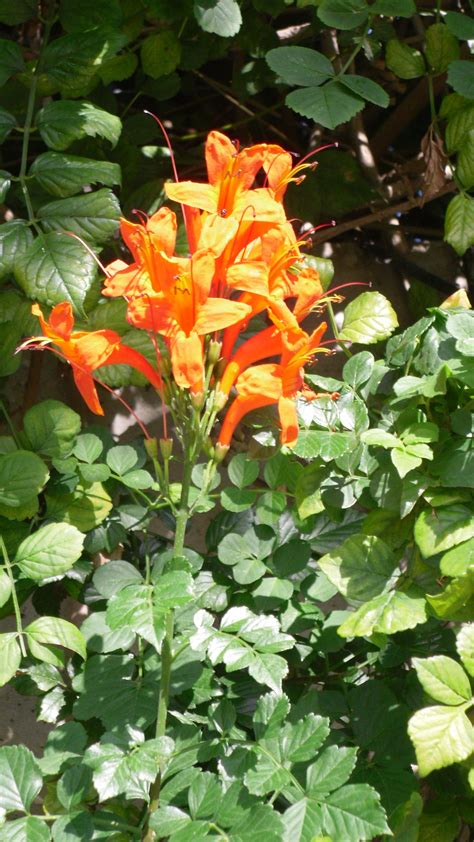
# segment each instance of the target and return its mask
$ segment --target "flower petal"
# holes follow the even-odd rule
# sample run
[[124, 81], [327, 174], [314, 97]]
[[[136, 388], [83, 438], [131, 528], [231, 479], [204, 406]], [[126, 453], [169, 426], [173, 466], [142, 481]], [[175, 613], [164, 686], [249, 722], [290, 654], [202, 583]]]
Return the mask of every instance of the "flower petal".
[[281, 443], [290, 447], [295, 446], [298, 436], [299, 428], [296, 408], [294, 400], [288, 397], [282, 396], [278, 402], [278, 409], [281, 426], [281, 433], [280, 437]]
[[82, 370], [75, 365], [72, 366], [74, 380], [77, 388], [88, 407], [93, 413], [100, 415], [104, 415], [104, 413], [99, 400], [96, 387], [92, 375], [88, 372]]
[[209, 298], [206, 303], [198, 308], [198, 313], [194, 328], [195, 332], [200, 335], [211, 333], [217, 330], [220, 330], [246, 318], [251, 313], [251, 308], [246, 304], [239, 302], [226, 299], [213, 298]]
[[177, 384], [181, 388], [189, 388], [193, 391], [201, 391], [203, 387], [203, 379], [204, 367], [202, 341], [197, 334], [193, 332], [187, 337], [181, 330], [171, 342], [171, 360], [174, 378]]
[[165, 191], [169, 199], [194, 208], [198, 208], [214, 214], [217, 210], [218, 195], [216, 190], [211, 184], [207, 184], [189, 181], [184, 182], [174, 183], [169, 182], [164, 185]]

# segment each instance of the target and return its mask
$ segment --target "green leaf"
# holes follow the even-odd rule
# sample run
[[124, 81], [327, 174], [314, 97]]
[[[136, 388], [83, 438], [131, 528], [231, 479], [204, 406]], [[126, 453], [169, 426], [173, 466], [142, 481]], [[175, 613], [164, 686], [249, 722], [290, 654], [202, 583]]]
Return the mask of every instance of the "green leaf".
[[267, 52], [265, 59], [270, 67], [283, 81], [289, 85], [316, 86], [323, 83], [334, 74], [334, 69], [329, 59], [318, 51], [304, 47], [292, 46], [288, 47], [278, 47]]
[[17, 0], [13, 6], [9, 0], [0, 0], [0, 22], [13, 26], [22, 23], [30, 18], [35, 18], [37, 14], [37, 7], [36, 0]]
[[259, 523], [271, 526], [276, 526], [280, 517], [284, 513], [287, 508], [287, 502], [286, 493], [279, 491], [267, 491], [259, 499], [256, 508], [257, 519]]
[[0, 830], [0, 842], [48, 842], [51, 838], [49, 829], [46, 823], [40, 819], [34, 816], [28, 816], [6, 823]]
[[424, 75], [425, 71], [425, 63], [422, 54], [416, 49], [396, 39], [391, 39], [387, 42], [386, 49], [386, 63], [388, 68], [401, 79], [412, 79]]
[[0, 170], [0, 202], [3, 203], [7, 195], [11, 185], [11, 174], [4, 170]]
[[474, 571], [471, 567], [465, 575], [452, 579], [442, 592], [435, 595], [427, 595], [427, 600], [437, 617], [450, 620], [461, 622], [472, 619], [474, 607]]
[[457, 635], [456, 642], [456, 648], [464, 665], [471, 676], [474, 676], [474, 623], [470, 623], [462, 626]]
[[4, 686], [15, 674], [20, 665], [22, 657], [20, 648], [16, 639], [18, 634], [14, 633], [0, 634], [0, 686]]
[[88, 659], [81, 674], [76, 676], [73, 682], [74, 689], [80, 694], [74, 705], [74, 714], [77, 719], [84, 720], [99, 717], [106, 728], [124, 727], [131, 722], [136, 727], [145, 727], [156, 719], [157, 689], [156, 673], [152, 673], [138, 681], [131, 680], [135, 668], [132, 654], [119, 655], [109, 654], [107, 655], [94, 655]]
[[339, 842], [352, 842], [356, 839], [371, 839], [376, 835], [390, 832], [386, 819], [386, 815], [380, 803], [380, 796], [374, 789], [366, 784], [350, 784], [342, 787], [328, 796], [321, 805], [323, 827], [328, 834]]
[[35, 580], [61, 575], [71, 568], [80, 557], [82, 552], [84, 537], [74, 526], [62, 523], [53, 523], [42, 527], [22, 541], [15, 556], [14, 561], [28, 578]]
[[450, 115], [448, 115], [448, 123], [446, 131], [446, 144], [449, 151], [460, 151], [464, 144], [466, 136], [474, 127], [474, 105], [457, 94], [451, 94], [452, 97], [458, 97], [461, 101], [458, 108]]
[[[93, 820], [90, 812], [83, 810], [70, 813], [55, 820], [51, 828], [52, 838], [55, 842], [77, 842], [82, 839], [91, 839], [95, 834]], [[68, 771], [74, 772], [82, 767], [74, 767]]]
[[400, 445], [400, 439], [395, 435], [379, 428], [374, 428], [364, 431], [361, 435], [361, 441], [367, 445], [378, 446], [389, 449]]
[[398, 325], [398, 320], [396, 314], [387, 298], [378, 292], [367, 292], [362, 294], [348, 304], [344, 312], [343, 328], [339, 333], [339, 338], [356, 343], [367, 344], [373, 344], [383, 339], [387, 339]]
[[459, 58], [460, 51], [458, 42], [447, 26], [443, 23], [436, 23], [427, 28], [425, 35], [425, 55], [428, 63], [436, 73], [442, 73], [446, 71], [451, 62]]
[[196, 20], [199, 25], [205, 32], [217, 34], [222, 37], [232, 37], [238, 33], [242, 24], [242, 17], [239, 5], [235, 0], [194, 0], [193, 9]]
[[148, 75], [155, 79], [172, 73], [178, 67], [181, 56], [181, 44], [173, 30], [167, 29], [155, 34], [150, 35], [142, 42], [141, 49], [141, 61], [144, 72]]
[[107, 452], [106, 461], [112, 472], [121, 476], [127, 473], [137, 466], [138, 460], [138, 454], [135, 448], [134, 448], [129, 445], [119, 445], [112, 448]]
[[424, 558], [428, 558], [436, 554], [449, 549], [459, 543], [466, 541], [474, 536], [474, 517], [469, 508], [461, 504], [455, 504], [449, 507], [439, 507], [434, 512], [425, 511], [420, 514], [415, 524], [414, 532], [415, 540]]
[[69, 455], [72, 449], [75, 439], [81, 428], [81, 419], [79, 415], [62, 402], [50, 399], [38, 403], [26, 412], [23, 423], [25, 432], [31, 446], [34, 451], [53, 458], [63, 458]]
[[0, 39], [0, 87], [4, 85], [9, 78], [24, 69], [24, 63], [22, 53], [18, 44], [12, 40]]
[[330, 746], [323, 751], [315, 762], [307, 768], [306, 775], [306, 788], [309, 794], [325, 794], [337, 789], [345, 784], [354, 769], [357, 757], [357, 748], [342, 748], [338, 746]]
[[410, 17], [416, 14], [416, 5], [414, 0], [377, 0], [370, 6], [370, 13], [387, 16], [406, 17]]
[[287, 696], [280, 693], [270, 692], [262, 696], [258, 699], [255, 711], [253, 717], [253, 724], [255, 736], [257, 741], [264, 737], [268, 739], [279, 735], [280, 729], [290, 710], [290, 704]]
[[471, 61], [463, 60], [451, 61], [448, 70], [448, 82], [458, 94], [468, 99], [474, 99], [474, 65]]
[[302, 719], [294, 724], [286, 723], [282, 728], [279, 735], [279, 746], [282, 759], [286, 762], [297, 763], [312, 760], [318, 750], [324, 742], [329, 734], [329, 720], [325, 717], [310, 713]]
[[[27, 250], [33, 241], [33, 235], [30, 229], [24, 220], [15, 220], [11, 222], [0, 225], [0, 279], [10, 274], [13, 270], [15, 264]], [[2, 142], [1, 133], [1, 110], [0, 113], [0, 142]]]
[[167, 612], [171, 608], [175, 608], [186, 604], [192, 600], [194, 595], [192, 575], [186, 570], [172, 569], [170, 571], [160, 575], [155, 581], [153, 601], [157, 609], [163, 612]]
[[2, 107], [0, 107], [0, 143], [3, 143], [6, 138], [17, 124], [16, 117], [10, 113]]
[[258, 759], [258, 761], [255, 766], [246, 772], [244, 779], [245, 786], [252, 795], [263, 796], [271, 792], [280, 790], [291, 783], [291, 776], [289, 770], [285, 768], [266, 754], [265, 754]]
[[135, 53], [130, 52], [115, 56], [109, 59], [101, 65], [98, 72], [101, 80], [105, 86], [115, 81], [122, 81], [131, 77], [137, 68], [138, 64], [138, 59]]
[[106, 620], [106, 613], [96, 611], [88, 616], [81, 626], [81, 632], [86, 642], [87, 648], [90, 652], [105, 653], [112, 652], [118, 650], [129, 650], [135, 641], [135, 634], [133, 630], [128, 628], [120, 628], [116, 630], [111, 629]]
[[106, 20], [108, 25], [113, 28], [120, 28], [123, 21], [123, 13], [121, 7], [120, 0], [81, 0], [80, 5], [73, 0], [62, 0], [59, 15], [61, 23], [64, 28], [67, 32], [80, 32], [100, 26]]
[[374, 357], [370, 352], [362, 351], [353, 356], [344, 364], [343, 371], [343, 377], [345, 382], [355, 390], [368, 381], [372, 374], [375, 362]]
[[371, 636], [374, 632], [382, 634], [391, 634], [413, 628], [419, 624], [426, 622], [427, 617], [425, 600], [421, 597], [415, 597], [400, 591], [393, 591], [377, 596], [366, 602], [347, 618], [338, 629], [338, 634], [343, 637]]
[[[100, 243], [110, 239], [117, 229], [121, 213], [117, 198], [110, 189], [104, 188], [97, 191], [79, 196], [54, 201], [42, 206], [38, 212], [38, 218], [46, 232], [59, 231], [71, 231], [90, 243]], [[83, 247], [83, 255], [88, 254]]]
[[32, 244], [20, 258], [15, 268], [15, 278], [28, 297], [50, 306], [66, 301], [72, 304], [76, 312], [82, 313], [88, 295], [93, 288], [97, 273], [97, 267], [94, 259], [81, 244], [70, 237], [52, 232], [37, 236]]
[[339, 80], [341, 84], [347, 88], [353, 93], [367, 101], [384, 108], [388, 107], [390, 101], [388, 95], [380, 85], [372, 80], [364, 76], [343, 74]]
[[466, 194], [460, 193], [453, 198], [450, 202], [447, 209], [445, 219], [445, 233], [444, 238], [454, 249], [458, 255], [462, 256], [470, 246], [474, 245], [474, 199]]
[[116, 145], [120, 136], [122, 125], [119, 118], [91, 103], [84, 101], [70, 101], [65, 100], [50, 102], [40, 110], [36, 119], [37, 126], [46, 145], [57, 151], [63, 151], [74, 141], [87, 136], [92, 137], [99, 136], [109, 140], [112, 146]]
[[[12, 583], [10, 578], [6, 572], [2, 570], [0, 573], [0, 608], [7, 602], [10, 597], [12, 589]], [[7, 545], [7, 551], [8, 549], [8, 543]], [[5, 541], [5, 536], [3, 536]]]
[[398, 573], [396, 569], [396, 559], [390, 548], [379, 538], [373, 535], [356, 535], [349, 538], [335, 550], [319, 558], [319, 566], [328, 578], [344, 596], [353, 602], [364, 602], [382, 593], [389, 588], [396, 580]]
[[56, 617], [41, 617], [28, 625], [24, 630], [25, 634], [28, 635], [28, 642], [33, 655], [35, 654], [35, 644], [50, 644], [63, 646], [78, 654], [83, 658], [86, 658], [86, 647], [82, 634], [76, 626], [69, 622]]
[[324, 0], [319, 6], [317, 14], [321, 21], [328, 26], [343, 30], [351, 30], [365, 23], [368, 15], [368, 8], [364, 0]]
[[115, 54], [127, 41], [127, 36], [122, 32], [104, 26], [89, 30], [63, 35], [49, 43], [44, 50], [42, 69], [59, 89], [63, 97], [76, 97], [86, 95], [97, 83], [97, 72], [103, 62]]
[[323, 831], [322, 826], [322, 814], [320, 804], [313, 798], [304, 797], [296, 802], [287, 809], [283, 815], [283, 821], [285, 829], [283, 842], [314, 842], [323, 838], [321, 835]]
[[449, 11], [444, 17], [444, 21], [451, 32], [460, 40], [469, 40], [474, 39], [474, 20], [467, 14]]
[[44, 757], [38, 762], [44, 775], [56, 775], [66, 761], [73, 759], [78, 760], [78, 755], [82, 754], [87, 743], [87, 735], [85, 729], [80, 723], [70, 721], [49, 732], [44, 749]]
[[8, 812], [19, 810], [26, 813], [42, 788], [42, 776], [32, 752], [25, 747], [21, 746], [5, 746], [0, 748], [0, 808]]
[[333, 130], [339, 125], [348, 121], [364, 107], [364, 99], [348, 91], [340, 82], [335, 80], [327, 83], [320, 87], [308, 87], [296, 90], [287, 95], [285, 101], [288, 106], [298, 113], [313, 120], [326, 128]]
[[230, 460], [228, 467], [228, 475], [231, 482], [241, 489], [248, 485], [252, 484], [258, 476], [259, 472], [259, 465], [258, 461], [249, 458], [244, 454], [237, 454]]
[[0, 504], [13, 507], [21, 506], [29, 502], [31, 498], [40, 492], [44, 486], [49, 476], [47, 466], [36, 454], [23, 450], [18, 450], [0, 456]]
[[415, 748], [420, 776], [425, 777], [433, 771], [467, 759], [474, 750], [474, 730], [464, 710], [464, 706], [456, 707], [447, 707], [438, 705], [419, 710], [411, 718], [408, 724], [408, 732]]
[[123, 589], [115, 596], [110, 599], [107, 610], [106, 619], [109, 626], [112, 630], [127, 628], [139, 635], [150, 643], [157, 649], [164, 634], [164, 622], [162, 612], [154, 604], [152, 586], [141, 584], [139, 585], [129, 585]]
[[95, 587], [102, 596], [109, 598], [114, 596], [129, 585], [135, 585], [143, 582], [141, 575], [138, 570], [129, 563], [123, 560], [113, 560], [98, 568], [95, 572], [93, 578], [93, 583]]
[[444, 554], [440, 561], [440, 569], [443, 575], [454, 577], [464, 575], [474, 563], [474, 537], [469, 540], [456, 546]]
[[112, 508], [112, 501], [108, 493], [100, 482], [85, 483], [78, 483], [71, 494], [61, 494], [57, 495], [47, 494], [46, 499], [49, 517], [69, 523], [78, 528], [82, 532], [88, 532], [103, 522]]
[[321, 457], [326, 463], [341, 456], [354, 448], [355, 444], [355, 438], [352, 434], [328, 431], [310, 430], [300, 430], [297, 442], [293, 450], [296, 455], [306, 459]]
[[104, 184], [110, 187], [121, 184], [121, 170], [118, 164], [105, 161], [98, 161], [71, 155], [65, 155], [51, 151], [38, 156], [32, 164], [29, 174], [34, 176], [39, 184], [52, 195], [59, 197], [69, 197], [81, 192], [84, 186], [99, 183]]
[[73, 453], [79, 460], [90, 464], [96, 461], [102, 453], [104, 445], [99, 436], [91, 433], [85, 433], [78, 436], [73, 449]]
[[426, 693], [434, 700], [447, 705], [458, 705], [470, 700], [472, 696], [471, 688], [468, 676], [457, 662], [447, 656], [439, 655], [428, 658], [413, 658], [412, 663], [416, 671], [418, 679]]

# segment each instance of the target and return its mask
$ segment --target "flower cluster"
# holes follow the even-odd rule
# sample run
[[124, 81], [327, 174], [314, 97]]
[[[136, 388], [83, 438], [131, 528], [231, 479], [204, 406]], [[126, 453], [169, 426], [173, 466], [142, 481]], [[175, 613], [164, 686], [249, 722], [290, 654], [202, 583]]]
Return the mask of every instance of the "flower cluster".
[[[215, 413], [231, 400], [218, 437], [221, 446], [227, 446], [239, 421], [248, 411], [268, 405], [278, 406], [282, 443], [292, 446], [299, 435], [295, 402], [300, 395], [310, 400], [314, 395], [304, 384], [304, 367], [315, 355], [326, 327], [324, 323], [308, 335], [300, 324], [321, 300], [323, 292], [317, 271], [304, 265], [299, 242], [281, 204], [288, 184], [301, 178], [302, 165], [293, 168], [291, 155], [279, 146], [262, 143], [240, 150], [225, 135], [213, 130], [206, 141], [207, 183], [184, 181], [164, 185], [169, 199], [181, 204], [189, 243], [189, 257], [176, 256], [177, 218], [167, 206], [137, 223], [121, 220], [121, 235], [131, 254], [131, 262], [116, 260], [106, 267], [103, 296], [126, 299], [128, 322], [150, 334], [157, 352], [157, 371], [141, 354], [123, 344], [117, 334], [109, 330], [90, 332], [74, 331], [71, 307], [65, 303], [55, 306], [47, 322], [36, 304], [32, 311], [39, 316], [44, 336], [34, 338], [35, 343], [51, 341], [72, 366], [77, 386], [92, 411], [102, 413], [92, 374], [103, 365], [125, 362], [142, 372], [172, 408], [177, 392], [184, 393], [196, 408], [212, 397]], [[269, 325], [239, 344], [239, 336], [257, 314], [267, 314]]]

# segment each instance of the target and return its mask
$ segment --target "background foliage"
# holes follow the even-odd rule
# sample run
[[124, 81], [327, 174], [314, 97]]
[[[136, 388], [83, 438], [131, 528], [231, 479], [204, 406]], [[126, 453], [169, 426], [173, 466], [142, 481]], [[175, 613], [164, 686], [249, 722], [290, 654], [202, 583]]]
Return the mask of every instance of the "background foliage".
[[[164, 526], [173, 526], [170, 512], [154, 503], [155, 482], [141, 442], [118, 446], [104, 428], [82, 427], [79, 415], [58, 400], [38, 403], [0, 441], [1, 612], [16, 615], [17, 630], [0, 635], [2, 681], [38, 698], [38, 717], [53, 726], [41, 758], [19, 745], [0, 749], [0, 807], [7, 815], [0, 840], [140, 839], [148, 790], [161, 765], [164, 785], [152, 829], [173, 842], [202, 839], [334, 840], [351, 842], [393, 834], [397, 842], [464, 839], [473, 820], [472, 724], [473, 620], [472, 312], [462, 307], [437, 308], [451, 281], [413, 265], [393, 244], [391, 226], [398, 213], [407, 242], [445, 239], [455, 251], [459, 274], [470, 277], [474, 226], [474, 74], [469, 45], [474, 37], [472, 4], [339, 0], [317, 2], [113, 0], [44, 2], [0, 0], [0, 136], [3, 141], [0, 180], [4, 224], [0, 227], [0, 372], [6, 385], [21, 361], [13, 352], [22, 337], [36, 331], [29, 303], [70, 301], [85, 327], [114, 327], [144, 353], [143, 338], [129, 326], [118, 302], [98, 303], [97, 265], [76, 234], [104, 261], [121, 254], [115, 234], [121, 212], [154, 211], [163, 201], [162, 184], [170, 174], [169, 153], [148, 109], [167, 121], [182, 177], [200, 177], [200, 143], [211, 126], [250, 140], [274, 141], [305, 155], [310, 143], [342, 140], [342, 149], [320, 152], [318, 171], [288, 197], [293, 216], [313, 224], [337, 217], [333, 234], [394, 258], [432, 306], [415, 324], [388, 339], [396, 326], [396, 315], [379, 292], [365, 292], [347, 307], [338, 337], [356, 344], [339, 377], [310, 376], [311, 385], [342, 396], [301, 407], [303, 427], [295, 453], [275, 453], [271, 416], [262, 414], [244, 435], [251, 452], [237, 452], [209, 494], [202, 494], [202, 467], [193, 474], [195, 513], [214, 512], [201, 552], [190, 550], [176, 566], [165, 539], [146, 529], [158, 513]], [[164, 616], [170, 605], [177, 609], [178, 649], [173, 671], [172, 725], [166, 738], [153, 738]], [[58, 615], [66, 593], [84, 603], [90, 612], [80, 631]], [[19, 607], [30, 595], [41, 617], [23, 627]], [[123, 366], [105, 375], [114, 387], [132, 380]], [[121, 557], [97, 567], [98, 553], [108, 559], [122, 546]]]

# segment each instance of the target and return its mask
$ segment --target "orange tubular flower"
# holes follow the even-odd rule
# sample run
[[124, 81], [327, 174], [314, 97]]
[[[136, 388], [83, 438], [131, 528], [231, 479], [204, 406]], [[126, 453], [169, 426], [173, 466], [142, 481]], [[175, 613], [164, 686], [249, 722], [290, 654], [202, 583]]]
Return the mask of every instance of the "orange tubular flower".
[[201, 391], [203, 386], [204, 361], [203, 354], [203, 336], [222, 329], [245, 318], [250, 312], [250, 307], [246, 304], [210, 296], [215, 268], [215, 260], [211, 250], [200, 250], [190, 258], [167, 258], [162, 254], [159, 258], [159, 285], [156, 291], [133, 299], [129, 304], [128, 313], [129, 321], [137, 327], [162, 334], [169, 339], [173, 372], [177, 385], [182, 388], [189, 388], [194, 392]]
[[61, 356], [71, 364], [76, 385], [90, 410], [96, 414], [103, 415], [92, 373], [101, 366], [117, 364], [127, 364], [141, 372], [155, 388], [159, 389], [163, 386], [159, 374], [140, 353], [122, 343], [119, 334], [107, 329], [90, 332], [74, 331], [74, 319], [71, 305], [65, 302], [55, 306], [51, 312], [49, 321], [45, 320], [40, 307], [36, 303], [32, 307], [32, 313], [38, 317], [43, 331], [43, 336], [32, 337], [22, 347], [32, 347], [32, 343], [44, 343], [48, 340], [58, 347]]
[[318, 396], [304, 384], [304, 366], [318, 350], [322, 336], [327, 328], [324, 322], [310, 336], [303, 332], [293, 343], [289, 337], [282, 336], [282, 341], [285, 346], [279, 364], [266, 364], [250, 367], [239, 376], [236, 383], [237, 395], [225, 417], [218, 441], [220, 445], [226, 446], [230, 444], [235, 428], [245, 414], [256, 409], [277, 403], [281, 426], [281, 443], [291, 447], [295, 445], [298, 435], [298, 424], [295, 400], [300, 396], [310, 400]]

